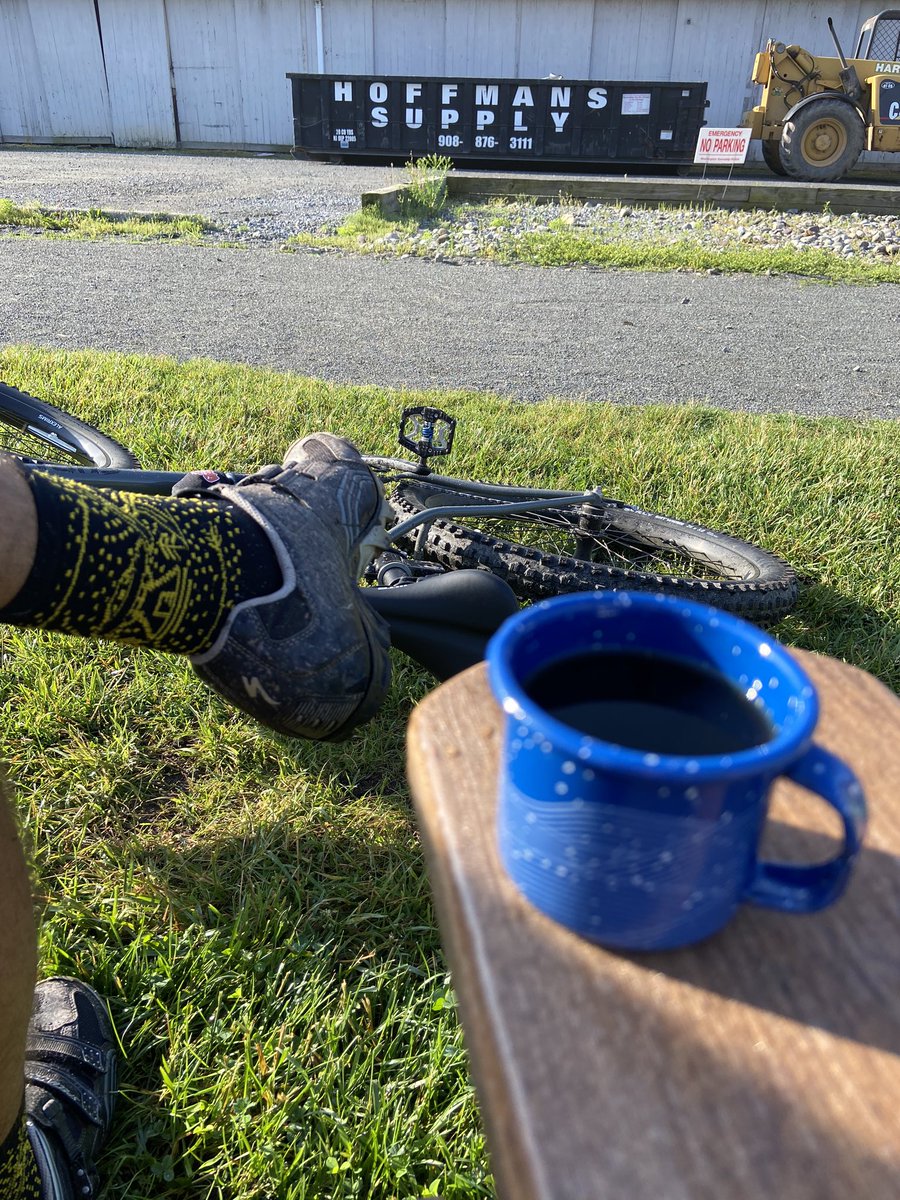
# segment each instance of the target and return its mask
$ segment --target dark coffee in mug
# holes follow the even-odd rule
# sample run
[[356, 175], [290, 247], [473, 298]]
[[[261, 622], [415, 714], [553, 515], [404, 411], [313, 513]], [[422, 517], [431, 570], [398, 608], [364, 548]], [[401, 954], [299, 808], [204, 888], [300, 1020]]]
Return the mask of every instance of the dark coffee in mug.
[[580, 732], [628, 748], [661, 754], [695, 757], [735, 753], [770, 741], [774, 731], [764, 712], [733, 683], [718, 672], [699, 663], [656, 652], [598, 649], [559, 658], [539, 669], [525, 684], [524, 691], [549, 714]]

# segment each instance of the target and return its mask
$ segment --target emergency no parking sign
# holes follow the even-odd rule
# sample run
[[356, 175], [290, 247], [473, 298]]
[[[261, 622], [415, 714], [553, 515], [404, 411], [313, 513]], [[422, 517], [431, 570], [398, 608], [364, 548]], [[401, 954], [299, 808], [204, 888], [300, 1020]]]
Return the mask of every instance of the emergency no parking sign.
[[699, 133], [694, 158], [695, 163], [722, 165], [744, 164], [746, 158], [752, 133], [750, 128], [714, 128], [702, 127]]

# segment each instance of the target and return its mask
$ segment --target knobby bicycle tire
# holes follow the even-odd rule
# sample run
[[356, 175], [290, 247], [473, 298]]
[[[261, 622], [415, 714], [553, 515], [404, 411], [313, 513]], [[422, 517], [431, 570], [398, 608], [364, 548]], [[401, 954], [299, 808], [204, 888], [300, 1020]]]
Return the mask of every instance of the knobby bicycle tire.
[[[797, 579], [791, 567], [773, 554], [730, 535], [607, 499], [578, 509], [552, 508], [529, 513], [435, 519], [427, 529], [424, 556], [451, 568], [484, 567], [506, 580], [521, 599], [536, 600], [568, 592], [603, 589], [625, 589], [670, 594], [699, 600], [760, 622], [773, 622], [787, 613], [797, 601]], [[398, 482], [390, 501], [399, 519], [444, 504], [486, 504], [484, 497], [423, 480]], [[522, 488], [518, 500], [536, 496]]]
[[0, 382], [0, 449], [27, 461], [115, 469], [132, 469], [140, 466], [135, 456], [117, 441], [94, 427], [42, 400], [38, 399], [7, 384]]

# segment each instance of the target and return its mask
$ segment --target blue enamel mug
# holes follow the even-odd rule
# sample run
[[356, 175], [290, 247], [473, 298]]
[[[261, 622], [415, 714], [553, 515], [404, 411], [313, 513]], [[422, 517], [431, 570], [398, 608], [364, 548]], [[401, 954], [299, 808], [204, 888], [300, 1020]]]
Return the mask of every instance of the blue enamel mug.
[[[505, 714], [498, 811], [500, 859], [520, 891], [548, 916], [601, 945], [640, 950], [673, 948], [696, 942], [718, 931], [744, 902], [792, 913], [810, 913], [832, 904], [845, 890], [867, 819], [862, 789], [848, 765], [812, 741], [819, 704], [809, 677], [783, 647], [756, 626], [709, 606], [676, 598], [628, 592], [590, 592], [555, 598], [521, 611], [506, 622], [490, 641], [487, 656], [490, 685]], [[832, 860], [807, 866], [763, 861], [757, 855], [772, 785], [780, 775], [791, 779], [834, 808], [843, 822], [844, 846]]]

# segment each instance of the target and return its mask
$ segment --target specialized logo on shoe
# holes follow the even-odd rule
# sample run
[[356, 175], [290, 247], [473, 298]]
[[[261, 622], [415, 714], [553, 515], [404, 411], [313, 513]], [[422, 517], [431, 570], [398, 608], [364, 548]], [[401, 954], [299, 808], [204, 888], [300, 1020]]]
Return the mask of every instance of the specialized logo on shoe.
[[272, 698], [261, 683], [257, 677], [251, 677], [241, 676], [242, 682], [249, 699], [254, 700], [260, 697], [273, 707], [277, 707], [278, 701]]

